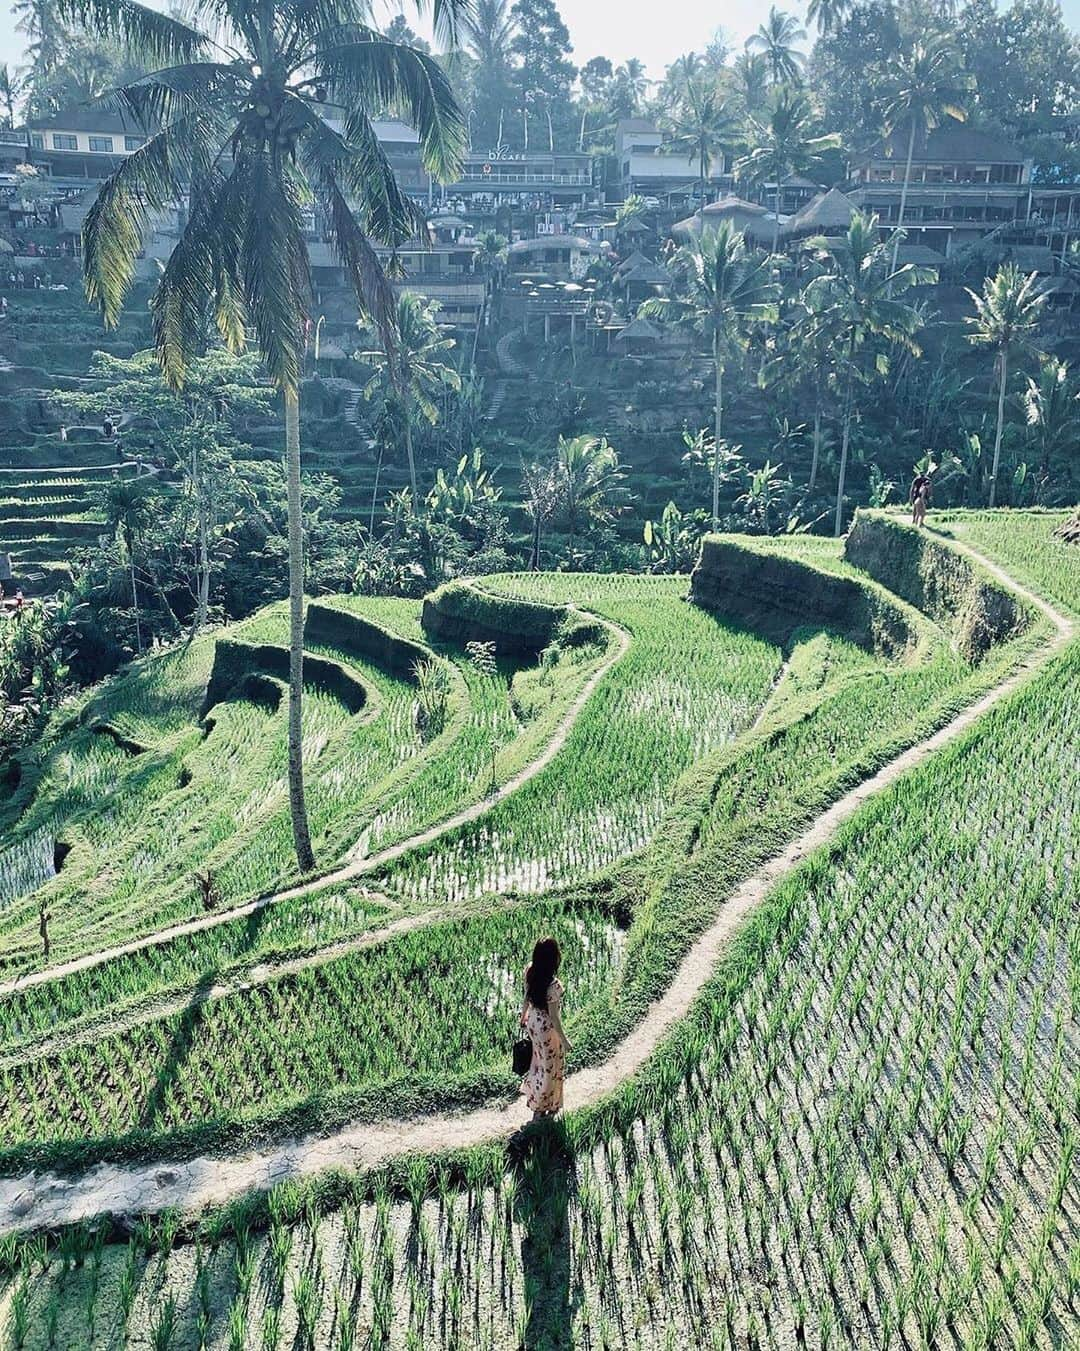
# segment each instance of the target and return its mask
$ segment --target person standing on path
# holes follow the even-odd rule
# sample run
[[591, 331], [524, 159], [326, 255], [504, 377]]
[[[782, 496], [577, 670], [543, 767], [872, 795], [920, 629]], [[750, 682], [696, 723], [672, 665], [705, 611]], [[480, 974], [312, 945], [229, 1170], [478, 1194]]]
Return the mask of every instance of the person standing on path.
[[912, 508], [912, 523], [917, 527], [924, 526], [931, 492], [931, 479], [929, 473], [918, 473], [913, 482], [910, 496]]
[[537, 941], [531, 960], [525, 971], [525, 995], [519, 1022], [526, 1031], [532, 1044], [532, 1061], [521, 1088], [535, 1121], [554, 1115], [562, 1110], [566, 1058], [570, 1045], [561, 1022], [562, 983], [556, 978], [561, 962], [561, 952], [557, 941], [550, 937]]

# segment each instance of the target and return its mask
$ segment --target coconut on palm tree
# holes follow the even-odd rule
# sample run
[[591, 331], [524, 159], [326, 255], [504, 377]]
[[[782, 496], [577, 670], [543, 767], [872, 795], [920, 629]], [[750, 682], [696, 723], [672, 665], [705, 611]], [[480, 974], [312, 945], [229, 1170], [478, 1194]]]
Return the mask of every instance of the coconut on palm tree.
[[805, 58], [796, 44], [806, 40], [807, 34], [794, 17], [772, 5], [767, 20], [746, 41], [746, 50], [759, 52], [764, 57], [772, 82], [776, 86], [800, 81]]
[[697, 79], [687, 81], [674, 112], [668, 123], [670, 138], [666, 148], [671, 154], [682, 154], [697, 166], [699, 181], [699, 211], [706, 205], [708, 183], [713, 162], [723, 160], [724, 148], [734, 143], [738, 133], [738, 122], [716, 84]]
[[[246, 0], [193, 0], [190, 22], [167, 17], [131, 0], [60, 0], [64, 16], [122, 44], [129, 54], [161, 68], [113, 93], [113, 103], [147, 130], [148, 138], [103, 184], [83, 226], [83, 259], [87, 295], [100, 306], [107, 326], [116, 326], [153, 211], [189, 198], [187, 221], [165, 266], [152, 301], [154, 339], [165, 377], [177, 389], [213, 327], [232, 351], [242, 348], [250, 329], [284, 404], [289, 534], [290, 624], [288, 775], [294, 842], [301, 871], [314, 867], [304, 796], [301, 729], [304, 599], [300, 484], [299, 395], [305, 332], [311, 309], [311, 282], [304, 213], [311, 200], [318, 204], [338, 259], [365, 310], [392, 346], [394, 298], [373, 244], [400, 245], [418, 228], [418, 216], [379, 146], [371, 120], [389, 105], [398, 107], [416, 128], [425, 165], [436, 177], [453, 178], [464, 148], [465, 127], [447, 78], [435, 59], [390, 41], [369, 26], [360, 0], [290, 0], [270, 6]], [[455, 0], [434, 0], [436, 21], [447, 36], [457, 29]], [[320, 113], [329, 89], [347, 111], [340, 133]]]
[[891, 263], [896, 270], [899, 245], [904, 222], [914, 149], [919, 139], [923, 139], [947, 118], [964, 121], [967, 114], [959, 102], [961, 94], [960, 83], [952, 48], [941, 38], [933, 38], [924, 43], [918, 42], [908, 51], [895, 55], [888, 64], [886, 90], [881, 106], [882, 124], [887, 139], [906, 132], [907, 138], [905, 163]]
[[994, 277], [985, 279], [981, 295], [968, 290], [977, 312], [964, 320], [972, 327], [967, 339], [975, 345], [987, 347], [994, 352], [998, 386], [996, 427], [988, 501], [990, 507], [995, 506], [1005, 415], [1005, 405], [1010, 357], [1031, 348], [1047, 297], [1039, 288], [1037, 274], [1024, 275], [1012, 262], [1002, 266]]
[[893, 293], [936, 280], [935, 271], [909, 264], [895, 271], [889, 267], [887, 245], [878, 241], [878, 219], [855, 212], [844, 236], [812, 239], [807, 245], [817, 256], [824, 270], [805, 287], [804, 302], [810, 315], [818, 315], [833, 336], [842, 387], [841, 448], [834, 527], [836, 537], [842, 533], [844, 495], [857, 386], [888, 369], [883, 351], [870, 364], [867, 349], [872, 339], [919, 354], [915, 336], [922, 322], [918, 309], [893, 298]]
[[762, 185], [772, 182], [775, 186], [773, 251], [778, 248], [782, 180], [789, 174], [812, 172], [823, 152], [840, 146], [840, 136], [834, 133], [819, 135], [813, 134], [813, 115], [809, 100], [801, 91], [783, 88], [774, 99], [767, 121], [750, 118], [750, 139], [756, 142], [753, 149], [734, 164], [735, 178]]
[[671, 264], [676, 283], [671, 295], [647, 300], [638, 312], [687, 327], [706, 340], [714, 365], [714, 437], [712, 515], [713, 530], [718, 529], [724, 386], [725, 370], [734, 356], [746, 349], [753, 326], [776, 321], [780, 287], [773, 275], [773, 260], [767, 253], [748, 249], [744, 235], [724, 219], [717, 229], [677, 249]]
[[[355, 353], [358, 359], [370, 361], [379, 366], [391, 393], [401, 409], [401, 422], [405, 441], [413, 504], [421, 502], [414, 456], [413, 429], [419, 414], [433, 427], [439, 419], [438, 395], [447, 390], [460, 391], [461, 379], [457, 370], [445, 357], [455, 346], [455, 340], [441, 332], [436, 321], [438, 303], [407, 291], [398, 295], [394, 317], [394, 335], [389, 350], [384, 346]], [[368, 385], [369, 394], [375, 389], [375, 383]]]

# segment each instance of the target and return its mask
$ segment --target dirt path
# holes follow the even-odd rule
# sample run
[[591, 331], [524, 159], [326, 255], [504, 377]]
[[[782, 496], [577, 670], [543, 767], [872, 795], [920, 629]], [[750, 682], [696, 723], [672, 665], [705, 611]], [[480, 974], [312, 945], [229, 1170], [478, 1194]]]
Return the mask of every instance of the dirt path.
[[[254, 1189], [266, 1189], [287, 1178], [307, 1176], [331, 1167], [363, 1170], [408, 1153], [464, 1148], [507, 1137], [523, 1123], [526, 1109], [520, 1099], [505, 1107], [486, 1107], [458, 1114], [348, 1126], [328, 1135], [292, 1139], [233, 1156], [130, 1166], [100, 1164], [71, 1180], [52, 1173], [0, 1180], [0, 1232], [61, 1225], [104, 1213], [123, 1214], [155, 1213], [174, 1207], [190, 1213]], [[823, 844], [868, 800], [946, 746], [1028, 679], [1073, 637], [1073, 623], [970, 547], [949, 541], [1050, 619], [1056, 631], [1052, 640], [1003, 681], [926, 740], [909, 749], [832, 805], [799, 837], [740, 884], [710, 928], [690, 948], [664, 995], [653, 1004], [643, 1020], [604, 1063], [570, 1074], [565, 1088], [568, 1110], [599, 1102], [643, 1066], [674, 1026], [687, 1015], [732, 935], [773, 886], [808, 854]]]
[[310, 895], [373, 872], [411, 851], [431, 843], [450, 831], [474, 821], [545, 770], [564, 745], [597, 685], [630, 648], [630, 639], [625, 629], [592, 613], [588, 617], [606, 627], [615, 639], [614, 647], [585, 683], [539, 755], [492, 793], [426, 829], [376, 853], [349, 862], [335, 870], [308, 881], [227, 910], [217, 911], [163, 928], [123, 944], [99, 950], [0, 983], [0, 997], [48, 983], [134, 953], [250, 916], [279, 902]]

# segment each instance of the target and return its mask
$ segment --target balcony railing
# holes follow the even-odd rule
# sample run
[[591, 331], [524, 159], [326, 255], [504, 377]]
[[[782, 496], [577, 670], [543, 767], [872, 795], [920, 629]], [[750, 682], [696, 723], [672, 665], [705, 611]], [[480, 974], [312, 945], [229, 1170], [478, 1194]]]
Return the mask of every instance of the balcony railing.
[[521, 173], [511, 173], [493, 166], [490, 174], [467, 168], [459, 180], [447, 186], [446, 191], [451, 194], [456, 186], [497, 185], [524, 188], [535, 186], [592, 186], [592, 172], [559, 173], [528, 169]]
[[25, 131], [13, 130], [0, 130], [0, 144], [17, 145], [25, 147], [27, 144], [27, 134]]

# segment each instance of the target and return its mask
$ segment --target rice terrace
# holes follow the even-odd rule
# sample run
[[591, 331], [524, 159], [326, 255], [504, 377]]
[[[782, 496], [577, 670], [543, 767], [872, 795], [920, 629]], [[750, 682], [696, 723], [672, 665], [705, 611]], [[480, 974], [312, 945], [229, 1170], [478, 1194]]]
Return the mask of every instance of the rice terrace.
[[721, 17], [565, 0], [438, 0], [422, 3], [16, 0], [0, 51], [0, 1351], [570, 1351], [939, 1351], [1080, 1349], [1080, 46], [1068, 4], [811, 0], [804, 13], [750, 4]]

